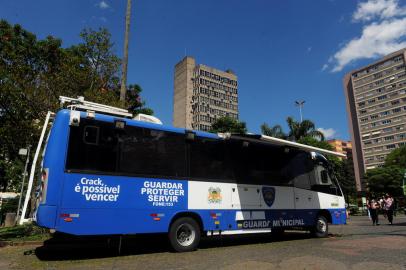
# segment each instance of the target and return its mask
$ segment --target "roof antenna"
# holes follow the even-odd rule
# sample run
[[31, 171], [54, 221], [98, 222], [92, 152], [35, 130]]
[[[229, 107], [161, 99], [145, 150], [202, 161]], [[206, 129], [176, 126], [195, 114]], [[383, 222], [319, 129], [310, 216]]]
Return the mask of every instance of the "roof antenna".
[[187, 50], [185, 46], [184, 51], [184, 57], [188, 56], [187, 55]]

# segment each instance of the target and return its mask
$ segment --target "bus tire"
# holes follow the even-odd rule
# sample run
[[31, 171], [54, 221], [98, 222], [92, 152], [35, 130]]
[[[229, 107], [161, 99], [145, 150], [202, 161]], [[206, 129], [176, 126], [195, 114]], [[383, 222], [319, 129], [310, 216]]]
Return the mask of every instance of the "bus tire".
[[192, 251], [196, 249], [200, 241], [201, 233], [200, 228], [197, 222], [193, 218], [187, 217], [182, 217], [177, 219], [173, 222], [171, 226], [168, 234], [170, 243], [173, 249], [177, 252], [185, 252]]
[[324, 238], [328, 236], [328, 223], [327, 219], [323, 215], [319, 215], [316, 220], [316, 224], [314, 226], [311, 230], [312, 235], [317, 238]]

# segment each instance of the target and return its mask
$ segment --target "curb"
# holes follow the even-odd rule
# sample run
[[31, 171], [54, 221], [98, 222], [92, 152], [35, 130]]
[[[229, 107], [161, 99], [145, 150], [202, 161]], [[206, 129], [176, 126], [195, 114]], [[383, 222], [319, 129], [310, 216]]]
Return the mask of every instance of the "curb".
[[10, 241], [0, 241], [0, 248], [8, 246], [20, 246], [37, 245], [43, 245], [44, 242], [42, 241], [16, 241], [18, 242]]

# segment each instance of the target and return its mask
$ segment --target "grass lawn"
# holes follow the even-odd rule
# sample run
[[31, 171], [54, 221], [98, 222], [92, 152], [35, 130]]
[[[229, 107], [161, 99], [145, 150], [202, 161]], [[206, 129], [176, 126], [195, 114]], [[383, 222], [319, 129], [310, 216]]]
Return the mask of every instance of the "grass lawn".
[[41, 228], [32, 224], [25, 224], [25, 225], [10, 227], [0, 228], [0, 241], [11, 241], [15, 242], [22, 241], [39, 241], [48, 239], [50, 236], [49, 230]]

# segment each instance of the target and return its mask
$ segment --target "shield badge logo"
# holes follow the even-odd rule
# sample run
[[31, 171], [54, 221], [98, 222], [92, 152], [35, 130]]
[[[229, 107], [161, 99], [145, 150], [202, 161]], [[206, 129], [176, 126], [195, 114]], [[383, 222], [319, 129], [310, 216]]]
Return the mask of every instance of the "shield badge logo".
[[275, 188], [271, 187], [262, 187], [262, 192], [263, 198], [267, 206], [271, 207], [273, 204], [275, 200]]
[[222, 199], [221, 189], [218, 187], [215, 188], [211, 187], [210, 187], [208, 191], [208, 202], [216, 204], [217, 203], [221, 203]]

